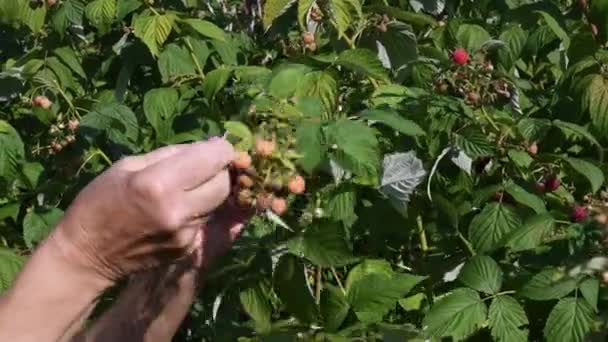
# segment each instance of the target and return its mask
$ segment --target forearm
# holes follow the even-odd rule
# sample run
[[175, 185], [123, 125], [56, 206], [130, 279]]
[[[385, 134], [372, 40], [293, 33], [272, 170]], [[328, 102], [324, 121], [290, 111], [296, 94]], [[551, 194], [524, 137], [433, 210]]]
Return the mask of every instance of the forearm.
[[80, 333], [72, 339], [72, 342], [102, 342], [119, 341], [154, 342], [171, 341], [189, 310], [195, 298], [199, 280], [199, 270], [183, 263], [182, 264], [165, 267], [135, 275], [122, 291], [112, 307], [101, 316], [89, 330]]
[[30, 258], [18, 276], [13, 286], [0, 299], [0, 341], [23, 342], [58, 341], [83, 313], [95, 300], [111, 282], [95, 276], [91, 271], [76, 265], [66, 252], [52, 236], [39, 247]]

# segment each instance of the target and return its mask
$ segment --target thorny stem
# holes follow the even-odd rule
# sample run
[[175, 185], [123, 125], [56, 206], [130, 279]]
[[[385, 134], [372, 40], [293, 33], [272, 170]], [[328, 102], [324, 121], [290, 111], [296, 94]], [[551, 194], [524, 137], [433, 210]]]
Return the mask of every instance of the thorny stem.
[[420, 214], [417, 218], [417, 230], [421, 246], [423, 253], [426, 253], [429, 249], [425, 230], [424, 229], [423, 223], [421, 215]]
[[343, 294], [346, 294], [346, 291], [336, 271], [334, 267], [330, 267], [331, 271], [339, 286]]
[[317, 305], [321, 304], [320, 303], [321, 291], [322, 284], [321, 286], [322, 274], [322, 269], [319, 265], [319, 267], [317, 267], [316, 277], [315, 284], [315, 300]]

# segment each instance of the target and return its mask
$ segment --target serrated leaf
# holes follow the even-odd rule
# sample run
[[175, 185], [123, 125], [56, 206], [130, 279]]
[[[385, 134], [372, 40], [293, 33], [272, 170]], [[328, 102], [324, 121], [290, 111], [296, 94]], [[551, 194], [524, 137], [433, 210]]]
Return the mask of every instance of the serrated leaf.
[[163, 141], [169, 138], [172, 134], [171, 124], [176, 113], [179, 96], [178, 91], [173, 88], [158, 88], [149, 90], [144, 96], [143, 108], [146, 118], [156, 132], [160, 140]]
[[289, 65], [273, 70], [273, 75], [267, 86], [268, 92], [271, 95], [278, 98], [287, 98], [291, 97], [304, 79], [306, 75], [311, 70], [307, 66], [297, 64], [293, 65]]
[[47, 10], [47, 6], [39, 6], [35, 8], [31, 8], [29, 1], [14, 1], [18, 7], [18, 12], [13, 14], [12, 20], [17, 18], [31, 30], [32, 32], [37, 33], [44, 27]]
[[347, 290], [352, 286], [352, 284], [358, 281], [367, 275], [372, 274], [381, 274], [391, 278], [394, 272], [391, 267], [390, 263], [383, 259], [366, 259], [351, 269], [346, 279], [345, 286]]
[[537, 213], [542, 213], [547, 211], [543, 200], [539, 197], [527, 191], [523, 188], [516, 184], [512, 182], [505, 187], [505, 191], [512, 196], [515, 201], [528, 207], [532, 209]]
[[367, 49], [357, 48], [343, 51], [338, 57], [335, 63], [355, 72], [381, 80], [387, 80], [388, 78], [386, 70], [374, 52]]
[[500, 34], [499, 39], [505, 43], [505, 47], [498, 50], [498, 62], [508, 70], [512, 67], [519, 58], [525, 45], [527, 37], [527, 32], [517, 25], [511, 25]]
[[465, 49], [470, 52], [474, 52], [480, 48], [485, 42], [491, 39], [490, 34], [482, 27], [478, 25], [474, 24], [463, 24], [458, 27], [457, 38], [459, 45]]
[[565, 50], [569, 47], [570, 43], [570, 39], [568, 34], [556, 19], [548, 13], [544, 11], [535, 11], [535, 13], [539, 14], [544, 20], [547, 25], [553, 32], [563, 43]]
[[528, 341], [528, 330], [523, 327], [529, 323], [529, 321], [523, 308], [513, 297], [504, 295], [494, 298], [490, 306], [488, 318], [491, 332], [496, 342], [524, 342]]
[[330, 12], [332, 20], [338, 32], [338, 37], [341, 38], [355, 19], [362, 16], [362, 11], [361, 4], [360, 0], [333, 0], [329, 2], [330, 8]]
[[31, 249], [38, 243], [46, 238], [51, 231], [63, 216], [63, 211], [57, 208], [44, 209], [42, 208], [37, 208], [28, 212], [23, 219], [23, 239], [27, 246]]
[[205, 78], [203, 82], [203, 92], [208, 100], [211, 101], [226, 84], [229, 80], [232, 74], [232, 68], [218, 68], [208, 73]]
[[458, 148], [462, 150], [470, 157], [474, 159], [485, 156], [489, 156], [494, 154], [494, 149], [487, 140], [487, 136], [476, 130], [465, 130], [460, 134], [456, 135], [455, 139], [455, 143]]
[[253, 146], [253, 135], [250, 129], [246, 125], [241, 122], [235, 121], [228, 121], [224, 123], [224, 127], [227, 133], [227, 139], [230, 141], [237, 139], [235, 142], [235, 146], [238, 150], [243, 151], [249, 151]]
[[140, 15], [134, 18], [133, 23], [133, 34], [144, 42], [149, 49], [153, 56], [158, 57], [160, 49], [168, 37], [172, 30], [172, 28], [175, 18], [175, 16], [171, 14], [166, 14], [162, 15]]
[[266, 332], [270, 330], [271, 326], [271, 321], [272, 307], [266, 295], [266, 292], [262, 284], [258, 284], [241, 291], [239, 295], [240, 297], [240, 301], [245, 311], [254, 321], [256, 325], [256, 330], [259, 332]]
[[99, 106], [81, 118], [81, 133], [92, 138], [96, 137], [100, 134], [105, 134], [109, 140], [117, 144], [126, 146], [133, 150], [138, 150], [135, 144], [139, 137], [140, 131], [136, 116], [129, 107], [116, 103], [107, 103]]
[[506, 246], [514, 252], [518, 252], [535, 248], [541, 245], [543, 240], [553, 229], [555, 220], [549, 213], [541, 213], [530, 218], [520, 227], [511, 233], [507, 239]]
[[350, 306], [345, 296], [340, 289], [330, 284], [324, 284], [321, 295], [320, 306], [323, 318], [324, 328], [331, 332], [337, 331], [345, 320], [350, 310]]
[[568, 138], [575, 137], [579, 138], [583, 138], [587, 140], [598, 147], [601, 146], [597, 140], [585, 127], [572, 123], [559, 120], [553, 120], [553, 125], [562, 131], [563, 134]]
[[337, 80], [327, 71], [315, 71], [306, 74], [296, 89], [294, 96], [299, 97], [309, 96], [312, 97], [319, 98], [324, 107], [326, 112], [333, 113], [336, 107], [337, 97]]
[[538, 141], [542, 139], [546, 134], [549, 130], [551, 126], [551, 122], [547, 119], [526, 118], [519, 121], [517, 125], [519, 131], [526, 140], [533, 141]]
[[417, 187], [423, 180], [427, 173], [424, 168], [421, 160], [416, 157], [413, 151], [405, 153], [396, 153], [385, 156], [383, 160], [383, 172], [381, 180], [381, 191], [401, 206], [405, 207], [410, 202], [410, 197]]
[[58, 56], [60, 60], [64, 62], [68, 67], [82, 78], [87, 78], [86, 74], [79, 61], [74, 51], [69, 47], [64, 47], [53, 50], [53, 53]]
[[85, 14], [90, 23], [98, 29], [102, 29], [112, 23], [116, 15], [116, 10], [117, 0], [94, 0], [86, 5]]
[[548, 268], [543, 270], [530, 279], [521, 289], [520, 294], [527, 298], [539, 301], [557, 299], [561, 298], [572, 292], [576, 287], [576, 280], [567, 276], [564, 272], [554, 268]]
[[18, 132], [6, 121], [0, 119], [0, 179], [10, 180], [17, 175], [18, 166], [25, 156], [25, 147]]
[[514, 149], [507, 151], [507, 154], [512, 161], [518, 166], [524, 168], [528, 168], [534, 161], [534, 159], [526, 152], [518, 150], [512, 150]]
[[360, 116], [368, 120], [375, 122], [380, 122], [392, 128], [397, 131], [410, 136], [420, 136], [425, 134], [424, 130], [415, 122], [401, 117], [398, 113], [391, 111], [385, 110], [374, 109], [370, 110], [366, 110], [361, 113]]
[[306, 283], [304, 265], [295, 256], [288, 254], [284, 254], [279, 260], [273, 272], [273, 282], [275, 291], [288, 312], [292, 313], [299, 321], [306, 324], [310, 324], [316, 321], [319, 313], [313, 297], [308, 290]]
[[595, 75], [590, 75], [581, 98], [583, 110], [588, 110], [593, 124], [596, 128], [606, 136], [608, 131], [608, 81], [601, 75], [597, 74]]
[[470, 157], [463, 151], [456, 148], [452, 148], [449, 155], [450, 161], [462, 170], [467, 173], [467, 175], [471, 176], [472, 166], [474, 160]]
[[344, 229], [338, 223], [322, 220], [311, 226], [302, 234], [289, 241], [289, 248], [294, 254], [303, 256], [316, 265], [323, 267], [335, 267], [347, 265], [356, 262], [358, 259], [354, 257], [346, 242]]
[[335, 190], [328, 194], [329, 198], [326, 207], [325, 213], [330, 217], [336, 220], [345, 222], [347, 225], [351, 225], [357, 217], [355, 213], [356, 199], [356, 192], [352, 186], [340, 186]]
[[579, 288], [583, 296], [589, 305], [597, 312], [598, 310], [597, 306], [598, 302], [599, 291], [600, 285], [598, 278], [589, 278], [580, 283]]
[[47, 57], [46, 62], [47, 66], [52, 70], [56, 77], [62, 87], [76, 90], [79, 86], [75, 79], [74, 79], [72, 71], [63, 63], [56, 57]]
[[174, 44], [168, 44], [160, 54], [158, 60], [158, 69], [161, 75], [163, 83], [167, 83], [171, 80], [175, 80], [179, 77], [197, 74], [196, 67], [187, 48]]
[[15, 253], [11, 250], [4, 247], [0, 247], [0, 294], [12, 286], [14, 280], [24, 264], [26, 260], [25, 258]]
[[499, 203], [491, 203], [486, 205], [482, 211], [474, 217], [469, 226], [469, 239], [478, 253], [488, 253], [502, 246], [504, 242], [504, 238], [510, 233], [516, 229], [521, 225], [520, 219], [514, 211], [507, 205]]
[[469, 287], [478, 291], [488, 294], [496, 294], [502, 288], [503, 273], [498, 264], [489, 256], [474, 256], [473, 258], [469, 259], [461, 270], [458, 277], [460, 281]]
[[452, 337], [457, 341], [463, 340], [471, 335], [480, 329], [486, 319], [487, 313], [487, 308], [476, 291], [466, 288], [459, 288], [454, 290], [446, 296], [438, 300], [431, 308], [424, 318], [423, 325], [426, 335], [433, 338]]
[[581, 159], [573, 158], [563, 158], [575, 171], [579, 173], [583, 176], [587, 178], [591, 185], [592, 192], [597, 192], [601, 187], [604, 183], [605, 179], [604, 175], [601, 169], [593, 164], [587, 161]]
[[266, 0], [263, 6], [263, 16], [262, 21], [265, 28], [268, 29], [276, 18], [277, 18], [286, 12], [295, 2], [295, 0]]
[[362, 177], [367, 177], [376, 178], [380, 164], [379, 146], [375, 131], [363, 123], [344, 119], [340, 119], [327, 127], [325, 134], [329, 146], [336, 145], [338, 154], [335, 154], [336, 160], [343, 168], [354, 173]]
[[395, 273], [390, 276], [380, 273], [372, 273], [364, 276], [356, 281], [351, 283], [347, 293], [348, 300], [360, 321], [365, 323], [380, 322], [385, 314], [395, 308], [397, 301], [411, 291], [418, 283], [427, 278], [419, 276], [407, 274]]
[[418, 293], [416, 294], [399, 300], [398, 302], [401, 307], [406, 311], [416, 311], [421, 309], [423, 303], [426, 298], [425, 294], [423, 293]]
[[199, 19], [184, 19], [179, 21], [188, 25], [194, 30], [203, 36], [221, 41], [225, 41], [227, 40], [225, 31], [223, 30], [213, 23], [205, 20]]
[[591, 332], [593, 323], [596, 319], [593, 310], [587, 302], [583, 298], [569, 297], [559, 301], [552, 310], [547, 319], [543, 332], [548, 341], [555, 342], [582, 342], [588, 339], [587, 334]]
[[310, 174], [316, 169], [318, 168], [325, 156], [326, 151], [323, 142], [323, 135], [321, 129], [321, 124], [312, 122], [304, 122], [298, 126], [296, 133], [297, 151], [302, 157], [298, 159], [298, 163], [303, 170]]

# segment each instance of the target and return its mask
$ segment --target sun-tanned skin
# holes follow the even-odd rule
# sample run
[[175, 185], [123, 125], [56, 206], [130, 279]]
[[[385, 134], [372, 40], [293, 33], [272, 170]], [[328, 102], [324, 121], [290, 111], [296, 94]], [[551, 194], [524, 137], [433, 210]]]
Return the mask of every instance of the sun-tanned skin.
[[0, 341], [26, 342], [33, 341], [69, 341], [82, 323], [100, 294], [121, 279], [131, 275], [130, 282], [114, 306], [87, 332], [80, 334], [73, 339], [97, 341], [169, 341], [184, 317], [193, 299], [201, 275], [215, 257], [230, 247], [242, 227], [244, 217], [233, 212], [225, 203], [231, 189], [227, 167], [235, 156], [234, 148], [222, 138], [199, 143], [169, 146], [144, 155], [129, 157], [118, 162], [83, 189], [49, 237], [40, 245], [26, 264], [13, 285], [0, 299]]

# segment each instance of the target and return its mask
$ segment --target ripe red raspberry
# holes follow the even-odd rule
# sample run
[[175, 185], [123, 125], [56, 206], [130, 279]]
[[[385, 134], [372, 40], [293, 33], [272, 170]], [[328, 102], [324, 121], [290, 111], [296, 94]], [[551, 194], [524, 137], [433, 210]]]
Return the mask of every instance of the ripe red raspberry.
[[467, 51], [465, 49], [461, 48], [456, 48], [458, 49], [455, 49], [452, 55], [452, 58], [453, 62], [459, 65], [463, 65], [468, 63], [469, 61], [469, 55]]
[[560, 187], [561, 183], [559, 179], [555, 176], [551, 176], [545, 180], [545, 190], [549, 192], [552, 192], [556, 190]]
[[234, 159], [232, 163], [235, 168], [240, 169], [247, 169], [251, 166], [252, 162], [252, 159], [250, 155], [246, 152], [238, 152], [238, 156]]
[[575, 222], [581, 222], [587, 219], [588, 215], [588, 211], [586, 207], [576, 205], [573, 209], [571, 215], [572, 220]]
[[288, 191], [294, 194], [300, 194], [304, 193], [305, 189], [305, 182], [304, 178], [299, 175], [297, 175], [293, 177], [288, 181]]
[[275, 149], [275, 144], [272, 140], [257, 139], [255, 144], [255, 148], [256, 154], [258, 154], [264, 157], [270, 157], [274, 151]]
[[274, 198], [272, 202], [271, 207], [272, 211], [281, 216], [287, 212], [287, 201], [283, 198]]

